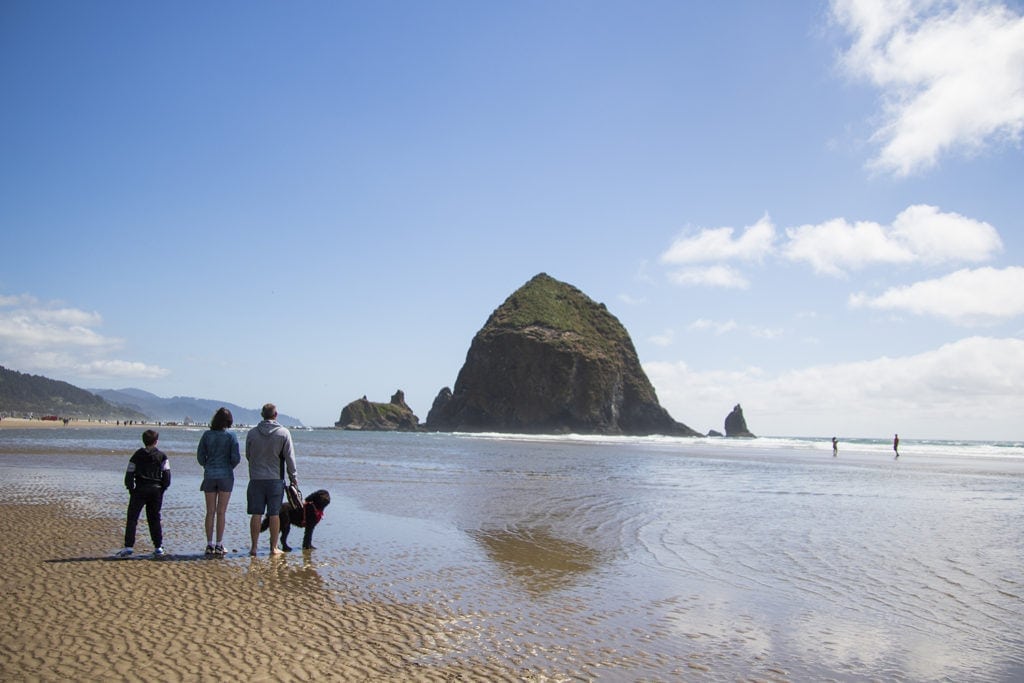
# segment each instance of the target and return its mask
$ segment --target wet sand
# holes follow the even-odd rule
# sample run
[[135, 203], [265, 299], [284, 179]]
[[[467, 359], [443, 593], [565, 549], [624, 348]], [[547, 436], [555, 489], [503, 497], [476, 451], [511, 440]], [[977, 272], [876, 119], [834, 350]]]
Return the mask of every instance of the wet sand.
[[[173, 462], [174, 479], [164, 503], [165, 558], [112, 559], [123, 534], [123, 467], [142, 430], [9, 430], [0, 437], [0, 607], [7, 616], [0, 639], [0, 681], [13, 680], [445, 680], [606, 681], [747, 680], [1022, 680], [1020, 521], [1024, 457], [994, 457], [990, 446], [969, 457], [943, 451], [891, 459], [886, 442], [840, 453], [782, 445], [620, 442], [595, 444], [449, 435], [365, 434], [328, 430], [295, 433], [303, 484], [332, 491], [332, 502], [316, 532], [316, 551], [269, 558], [264, 534], [257, 559], [249, 559], [243, 469], [228, 513], [227, 558], [205, 559], [195, 429], [161, 430], [161, 444]], [[152, 549], [144, 521], [140, 521], [137, 552]]]
[[[60, 505], [0, 504], [0, 569], [4, 577], [0, 610], [0, 680], [250, 680], [255, 681], [364, 680], [524, 680], [532, 677], [484, 660], [446, 659], [458, 634], [427, 606], [354, 599], [342, 589], [326, 590], [307, 556], [242, 558], [206, 559], [199, 555], [171, 555], [157, 560], [147, 555], [118, 560], [96, 552], [121, 533], [121, 519], [79, 519]], [[140, 522], [140, 538], [147, 538], [144, 519]]]

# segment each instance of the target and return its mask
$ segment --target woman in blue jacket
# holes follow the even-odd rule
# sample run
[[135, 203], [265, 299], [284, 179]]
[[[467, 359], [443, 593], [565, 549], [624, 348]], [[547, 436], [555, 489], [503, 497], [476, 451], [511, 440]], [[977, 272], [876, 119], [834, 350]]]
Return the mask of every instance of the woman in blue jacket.
[[[197, 459], [200, 465], [204, 467], [204, 478], [200, 488], [205, 494], [206, 509], [205, 528], [207, 543], [205, 552], [207, 556], [224, 554], [223, 539], [225, 527], [225, 515], [234, 482], [233, 470], [241, 460], [238, 438], [229, 430], [233, 423], [233, 416], [228, 408], [220, 407], [211, 418], [210, 429], [203, 433], [197, 449]], [[214, 541], [214, 530], [216, 526], [216, 541]]]

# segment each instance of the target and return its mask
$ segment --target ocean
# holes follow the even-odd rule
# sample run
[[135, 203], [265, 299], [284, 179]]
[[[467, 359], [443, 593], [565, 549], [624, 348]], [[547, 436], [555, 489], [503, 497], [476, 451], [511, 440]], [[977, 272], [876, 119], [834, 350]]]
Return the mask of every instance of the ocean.
[[[889, 440], [842, 440], [835, 458], [828, 439], [787, 438], [719, 439], [380, 433], [294, 430], [300, 485], [305, 494], [324, 487], [333, 495], [309, 555], [293, 552], [284, 561], [315, 571], [314, 587], [340, 602], [371, 599], [399, 603], [428, 603], [450, 616], [432, 661], [482, 657], [531, 673], [539, 680], [649, 680], [1024, 681], [1024, 443], [903, 441], [896, 461]], [[68, 428], [0, 431], [1, 502], [47, 501], [58, 490], [81, 515], [123, 517], [126, 496], [120, 480], [143, 428]], [[170, 554], [199, 555], [203, 550], [201, 471], [194, 458], [201, 429], [164, 428], [159, 446], [170, 455], [174, 479], [164, 504], [165, 546]], [[228, 514], [229, 561], [248, 567], [244, 458]], [[97, 555], [113, 552], [121, 541], [118, 533]], [[295, 530], [291, 545], [300, 546], [301, 530]], [[142, 522], [139, 546], [149, 541]]]

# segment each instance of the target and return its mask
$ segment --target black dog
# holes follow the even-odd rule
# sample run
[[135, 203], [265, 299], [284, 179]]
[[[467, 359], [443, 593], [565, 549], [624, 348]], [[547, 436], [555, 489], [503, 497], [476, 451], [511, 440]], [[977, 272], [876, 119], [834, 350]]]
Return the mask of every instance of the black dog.
[[[293, 549], [287, 544], [287, 538], [292, 525], [304, 528], [303, 549], [316, 549], [312, 544], [313, 532], [323, 515], [323, 511], [330, 503], [330, 495], [328, 491], [320, 489], [305, 497], [305, 502], [301, 508], [295, 508], [287, 500], [283, 502], [280, 514], [280, 546], [283, 551], [289, 552]], [[269, 526], [269, 519], [265, 516], [261, 525], [261, 531], [267, 530]]]

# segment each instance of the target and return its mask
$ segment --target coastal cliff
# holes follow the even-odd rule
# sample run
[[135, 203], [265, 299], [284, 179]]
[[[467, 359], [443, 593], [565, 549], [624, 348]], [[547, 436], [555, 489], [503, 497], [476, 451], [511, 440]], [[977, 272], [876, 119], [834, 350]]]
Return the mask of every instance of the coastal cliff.
[[475, 336], [452, 392], [446, 386], [437, 396], [427, 418], [426, 428], [447, 431], [489, 431], [523, 433], [582, 433], [640, 435], [655, 434], [700, 436], [686, 425], [675, 421], [659, 403], [653, 387], [642, 369], [628, 332], [603, 304], [596, 303], [577, 288], [541, 273], [519, 288], [498, 307]]
[[339, 419], [335, 424], [335, 428], [369, 431], [413, 431], [419, 427], [419, 419], [405, 402], [404, 391], [398, 390], [391, 398], [389, 403], [370, 402], [366, 396], [351, 402], [342, 409]]

